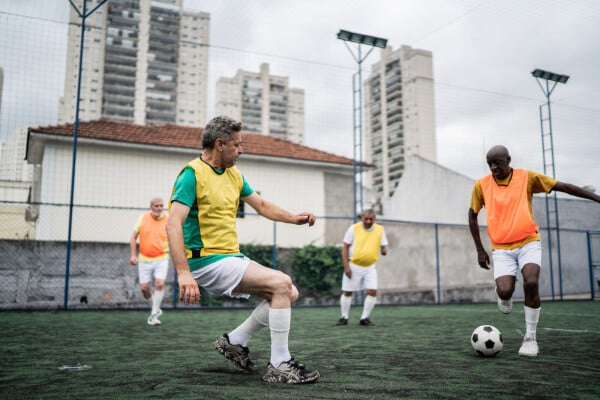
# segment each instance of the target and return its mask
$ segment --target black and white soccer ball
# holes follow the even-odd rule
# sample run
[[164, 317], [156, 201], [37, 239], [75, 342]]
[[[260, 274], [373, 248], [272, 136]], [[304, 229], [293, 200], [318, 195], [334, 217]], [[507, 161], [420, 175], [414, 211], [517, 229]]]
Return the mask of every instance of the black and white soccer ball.
[[491, 325], [481, 325], [474, 330], [471, 336], [471, 343], [474, 350], [482, 357], [493, 357], [501, 351], [503, 347], [503, 338], [501, 332], [495, 327]]

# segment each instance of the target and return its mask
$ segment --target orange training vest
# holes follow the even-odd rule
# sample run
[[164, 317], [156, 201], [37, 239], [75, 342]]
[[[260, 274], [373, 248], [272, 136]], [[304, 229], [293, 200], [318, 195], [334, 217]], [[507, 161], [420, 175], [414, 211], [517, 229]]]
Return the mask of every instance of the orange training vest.
[[488, 227], [487, 231], [492, 243], [503, 244], [513, 243], [537, 234], [539, 229], [531, 214], [529, 205], [530, 199], [528, 193], [528, 174], [526, 170], [520, 169], [513, 169], [511, 180], [507, 186], [498, 185], [491, 174], [479, 180], [482, 191], [486, 212], [487, 223]]

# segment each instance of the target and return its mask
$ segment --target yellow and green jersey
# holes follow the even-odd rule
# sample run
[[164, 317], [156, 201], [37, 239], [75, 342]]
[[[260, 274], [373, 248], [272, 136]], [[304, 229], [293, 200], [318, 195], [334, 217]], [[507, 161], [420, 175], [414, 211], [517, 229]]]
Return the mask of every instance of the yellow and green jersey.
[[196, 270], [212, 263], [224, 257], [235, 256], [243, 256], [239, 250], [239, 246], [236, 217], [240, 198], [248, 196], [254, 192], [241, 173], [235, 166], [224, 170], [217, 170], [203, 161], [198, 157], [187, 164], [178, 175], [173, 188], [170, 203], [177, 201], [190, 207], [190, 212], [183, 225], [183, 229], [186, 252], [191, 270]]

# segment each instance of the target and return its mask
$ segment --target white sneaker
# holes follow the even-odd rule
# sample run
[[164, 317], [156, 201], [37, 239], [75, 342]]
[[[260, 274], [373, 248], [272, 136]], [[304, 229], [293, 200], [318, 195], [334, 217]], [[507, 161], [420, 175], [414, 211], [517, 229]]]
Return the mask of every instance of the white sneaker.
[[162, 310], [159, 309], [159, 311], [155, 313], [151, 313], [151, 315], [149, 316], [147, 321], [148, 325], [161, 325], [161, 321], [157, 318], [161, 315], [162, 315]]
[[519, 355], [524, 356], [534, 357], [538, 355], [539, 349], [536, 339], [535, 333], [530, 333], [525, 335], [521, 346], [519, 350]]
[[506, 314], [510, 314], [512, 310], [513, 306], [512, 296], [510, 299], [506, 300], [501, 299], [497, 293], [497, 299], [498, 307], [502, 313]]

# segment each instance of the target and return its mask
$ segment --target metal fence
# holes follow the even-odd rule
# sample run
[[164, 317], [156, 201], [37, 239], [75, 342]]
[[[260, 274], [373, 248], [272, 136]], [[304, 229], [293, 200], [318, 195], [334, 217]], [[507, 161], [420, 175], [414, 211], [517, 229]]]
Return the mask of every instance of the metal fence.
[[[67, 268], [67, 242], [35, 241], [38, 230], [67, 230], [69, 204], [31, 204], [33, 181], [35, 167], [25, 162], [27, 127], [56, 124], [66, 80], [75, 81], [79, 76], [66, 76], [69, 24], [67, 14], [40, 17], [34, 10], [26, 14], [7, 13], [0, 4], [0, 89], [0, 245], [3, 253], [0, 259], [0, 305], [4, 308], [34, 307], [63, 308], [67, 281], [71, 285], [66, 303], [71, 307], [119, 307], [146, 306], [136, 285], [137, 271], [128, 264], [127, 242], [137, 215], [145, 209], [147, 199], [165, 189], [151, 187], [152, 181], [132, 182], [125, 187], [115, 189], [129, 194], [117, 208], [112, 204], [94, 204], [91, 209], [99, 222], [114, 219], [114, 241], [79, 241], [74, 234], [71, 265]], [[523, 71], [530, 81], [531, 95], [495, 92], [485, 87], [462, 86], [434, 77], [435, 117], [438, 165], [474, 179], [488, 173], [483, 155], [490, 145], [502, 143], [508, 146], [516, 167], [538, 170], [543, 167], [539, 130], [538, 106], [542, 102], [536, 82]], [[386, 229], [393, 240], [390, 256], [380, 260], [382, 301], [393, 302], [494, 301], [491, 272], [477, 268], [476, 256], [467, 226], [383, 220]], [[352, 84], [355, 67], [349, 58], [338, 65], [209, 45], [208, 88], [208, 116], [214, 109], [215, 82], [222, 77], [233, 77], [238, 69], [257, 72], [261, 63], [268, 63], [273, 74], [289, 78], [290, 86], [305, 89], [305, 145], [352, 158], [353, 105]], [[600, 246], [597, 219], [588, 210], [579, 216], [576, 211], [564, 217], [572, 223], [561, 224], [561, 264], [542, 271], [541, 290], [544, 298], [559, 299], [570, 296], [596, 298], [598, 290]], [[558, 180], [600, 187], [600, 177], [596, 172], [600, 141], [593, 140], [600, 122], [600, 111], [572, 103], [556, 98], [553, 104], [554, 143]], [[330, 243], [340, 243], [345, 228], [352, 221], [344, 216], [325, 215], [318, 218], [332, 225]], [[93, 234], [100, 224], [77, 218], [79, 207], [75, 207], [75, 224]], [[37, 218], [40, 206], [55, 214], [51, 224], [41, 225]], [[91, 194], [97, 189], [91, 179], [76, 188]], [[283, 231], [274, 229], [272, 244], [277, 250]], [[101, 174], [112, 161], [103, 159], [95, 166]], [[168, 298], [173, 295], [172, 270], [169, 277]], [[297, 190], [310, 195], [312, 188], [308, 186]], [[82, 82], [84, 86], [91, 80], [83, 71]], [[435, 63], [451, 62], [440, 58], [434, 53]], [[544, 248], [544, 264], [547, 265], [548, 248]], [[332, 27], [331, 41], [336, 41], [334, 34], [338, 27]], [[53, 3], [70, 7], [67, 0]], [[451, 189], [438, 196], [453, 196]], [[67, 181], [72, 178], [66, 172], [62, 179]], [[46, 182], [50, 189], [59, 182]], [[98, 27], [87, 26], [91, 33]], [[548, 237], [547, 231], [542, 227], [543, 236]]]
[[[113, 308], [147, 307], [138, 287], [137, 268], [129, 264], [129, 248], [128, 239], [131, 231], [119, 233], [120, 238], [110, 242], [73, 241], [70, 245], [70, 259], [67, 263], [67, 243], [63, 241], [40, 241], [23, 238], [6, 238], [0, 240], [0, 309]], [[494, 301], [492, 270], [483, 270], [477, 265], [476, 254], [468, 226], [381, 220], [389, 240], [389, 254], [378, 261], [379, 282], [378, 295], [380, 303], [388, 304], [443, 303], [465, 303]], [[540, 281], [540, 293], [543, 298], [553, 300], [575, 298], [594, 299], [597, 295], [600, 276], [600, 232], [571, 229], [561, 229], [562, 261], [551, 270], [548, 265], [547, 231], [542, 228], [543, 263]], [[277, 248], [278, 230], [273, 228], [271, 242], [260, 244], [272, 246], [277, 267], [290, 274], [290, 267], [284, 254], [295, 250]], [[334, 223], [333, 233], [340, 245], [345, 229], [353, 222], [350, 218], [320, 216], [320, 224]], [[171, 267], [167, 280], [165, 307], [181, 307], [175, 300], [176, 280]], [[337, 296], [300, 299], [300, 304], [337, 304]], [[515, 299], [522, 298], [522, 289], [517, 285]], [[26, 208], [26, 204], [8, 205], [4, 203], [2, 207], [17, 207]], [[344, 267], [338, 264], [336, 271], [341, 276]], [[241, 305], [235, 302], [224, 302], [224, 306]], [[248, 219], [263, 218], [253, 214], [247, 214]], [[298, 243], [298, 248], [311, 243]], [[137, 214], [141, 210], [128, 210]], [[3, 224], [4, 233], [7, 225]]]

